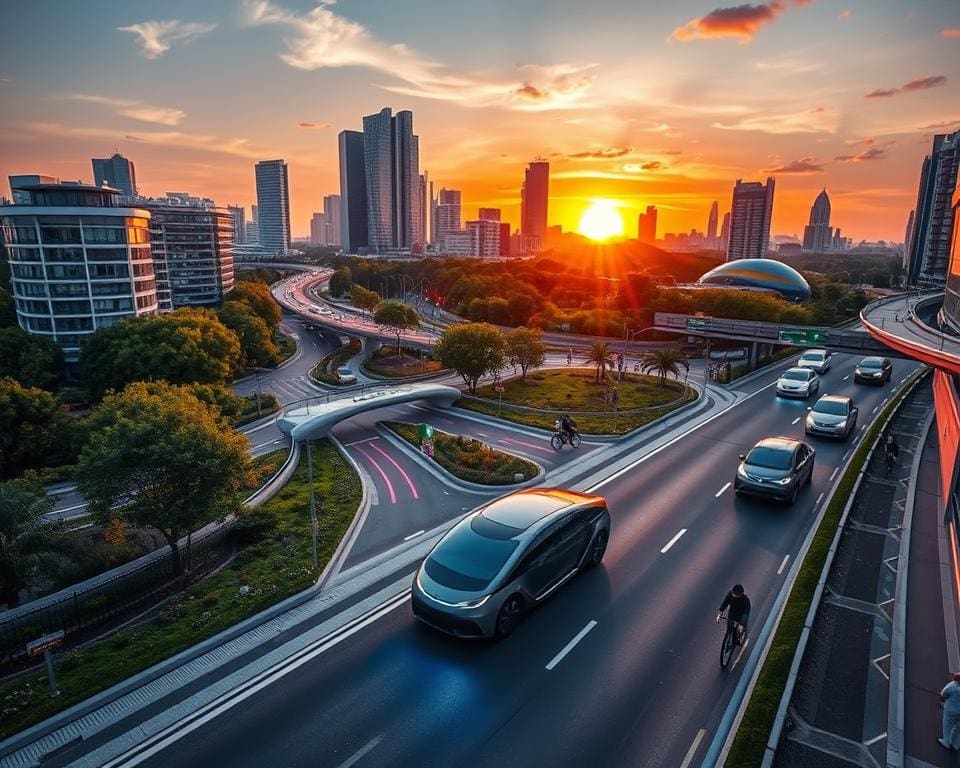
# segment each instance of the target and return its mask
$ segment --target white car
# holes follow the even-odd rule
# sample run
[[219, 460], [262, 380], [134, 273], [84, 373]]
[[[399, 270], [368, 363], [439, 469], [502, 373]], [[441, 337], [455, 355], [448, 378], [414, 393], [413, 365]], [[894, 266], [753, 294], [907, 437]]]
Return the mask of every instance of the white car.
[[797, 367], [811, 369], [822, 376], [830, 367], [830, 353], [822, 349], [812, 349], [803, 353], [797, 363]]
[[820, 388], [820, 382], [819, 377], [815, 371], [809, 368], [793, 367], [782, 373], [776, 384], [776, 390], [777, 396], [786, 397], [797, 397], [805, 399], [818, 392]]
[[349, 367], [343, 366], [338, 368], [336, 372], [338, 379], [341, 384], [357, 384], [357, 379], [355, 375]]

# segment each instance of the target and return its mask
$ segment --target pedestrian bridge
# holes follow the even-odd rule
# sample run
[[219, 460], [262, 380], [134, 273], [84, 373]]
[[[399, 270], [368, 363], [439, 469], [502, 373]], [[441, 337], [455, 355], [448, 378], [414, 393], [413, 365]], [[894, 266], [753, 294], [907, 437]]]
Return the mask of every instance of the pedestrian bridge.
[[401, 386], [382, 388], [357, 395], [337, 398], [323, 397], [311, 398], [285, 406], [277, 422], [280, 431], [296, 442], [326, 437], [333, 427], [340, 422], [355, 415], [388, 406], [425, 400], [440, 407], [449, 407], [461, 397], [460, 389], [446, 385], [425, 383], [415, 383]]

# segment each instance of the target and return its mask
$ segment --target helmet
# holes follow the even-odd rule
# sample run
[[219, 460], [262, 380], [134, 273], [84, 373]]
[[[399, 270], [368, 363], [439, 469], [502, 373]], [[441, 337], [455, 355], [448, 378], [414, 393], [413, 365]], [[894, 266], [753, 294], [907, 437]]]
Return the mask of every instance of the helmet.
[[744, 589], [743, 585], [738, 583], [733, 586], [731, 590], [732, 594], [736, 596], [744, 595]]

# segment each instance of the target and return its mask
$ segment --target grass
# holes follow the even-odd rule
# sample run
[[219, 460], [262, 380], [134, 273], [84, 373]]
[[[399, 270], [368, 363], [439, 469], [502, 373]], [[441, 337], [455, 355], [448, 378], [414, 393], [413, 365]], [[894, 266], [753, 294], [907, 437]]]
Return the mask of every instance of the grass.
[[234, 427], [240, 427], [258, 420], [279, 410], [279, 403], [274, 395], [267, 393], [261, 393], [260, 402], [261, 407], [259, 414], [257, 408], [257, 399], [255, 395], [245, 397], [243, 409], [234, 421]]
[[419, 351], [401, 346], [401, 355], [396, 355], [396, 345], [389, 345], [385, 345], [375, 352], [372, 358], [363, 363], [363, 370], [373, 376], [385, 378], [401, 378], [439, 372], [442, 368], [441, 363], [428, 354], [422, 362]]
[[741, 768], [751, 768], [762, 764], [764, 753], [808, 612], [842, 513], [872, 446], [888, 416], [898, 406], [907, 391], [905, 387], [899, 395], [884, 408], [867, 432], [843, 474], [797, 575], [767, 655], [725, 764]]
[[296, 353], [297, 347], [297, 343], [295, 339], [277, 330], [274, 338], [279, 354], [279, 360], [278, 365], [290, 359]]
[[[55, 662], [61, 694], [56, 698], [49, 697], [45, 673], [31, 674], [0, 684], [0, 739], [6, 738], [113, 685], [311, 586], [319, 576], [311, 561], [311, 534], [305, 454], [291, 480], [264, 507], [245, 511], [235, 533], [242, 547], [236, 557], [223, 569], [172, 598], [147, 622], [121, 631], [95, 645], [56, 656]], [[313, 447], [319, 523], [318, 547], [320, 571], [327, 564], [358, 509], [362, 492], [359, 480], [334, 446], [324, 440]]]
[[[604, 392], [616, 387], [616, 376], [608, 375], [606, 384], [596, 384], [594, 369], [573, 368], [529, 372], [524, 383], [517, 377], [503, 382], [503, 406], [500, 410], [496, 401], [499, 396], [492, 384], [477, 388], [477, 396], [487, 398], [485, 402], [467, 399], [460, 400], [456, 406], [523, 424], [552, 430], [559, 413], [516, 410], [508, 407], [512, 404], [541, 409], [574, 413], [579, 432], [587, 434], [624, 434], [664, 416], [697, 396], [695, 390], [670, 379], [662, 387], [656, 377], [625, 372], [620, 387], [618, 413], [614, 416], [611, 406], [603, 403]], [[650, 409], [632, 413], [622, 413], [637, 409]], [[593, 412], [597, 415], [584, 415], [576, 412]]]
[[336, 374], [336, 369], [344, 364], [359, 353], [361, 348], [360, 340], [351, 340], [349, 343], [322, 358], [310, 373], [310, 377], [327, 384], [337, 386], [343, 386]]
[[[520, 473], [525, 481], [531, 479], [539, 473], [538, 466], [527, 460], [494, 448], [477, 440], [434, 430], [433, 442], [434, 448], [433, 460], [451, 474], [464, 481], [486, 485], [508, 485], [516, 483], [515, 475]], [[388, 421], [383, 424], [419, 450], [420, 444], [417, 425], [405, 423]]]
[[251, 463], [252, 471], [242, 490], [243, 495], [249, 495], [260, 488], [272, 477], [277, 473], [287, 457], [288, 451], [285, 447], [278, 450], [252, 458]]

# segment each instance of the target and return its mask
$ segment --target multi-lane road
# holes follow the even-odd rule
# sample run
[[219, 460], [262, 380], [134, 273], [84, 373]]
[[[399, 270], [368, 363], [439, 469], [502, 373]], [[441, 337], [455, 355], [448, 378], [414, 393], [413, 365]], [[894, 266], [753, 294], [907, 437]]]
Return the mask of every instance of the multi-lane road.
[[[717, 661], [721, 632], [712, 620], [725, 591], [737, 580], [745, 584], [754, 606], [750, 629], [761, 628], [820, 505], [854, 445], [817, 440], [814, 479], [793, 508], [734, 497], [731, 484], [738, 457], [764, 435], [802, 436], [806, 403], [775, 398], [772, 372], [743, 386], [741, 401], [693, 429], [683, 428], [654, 451], [637, 450], [637, 461], [612, 473], [600, 466], [569, 484], [607, 496], [614, 527], [603, 567], [574, 580], [505, 641], [497, 644], [463, 644], [416, 625], [402, 590], [410, 571], [397, 574], [397, 599], [343, 642], [332, 643], [313, 659], [151, 758], [148, 765], [443, 766], [701, 765], [744, 667], [742, 658], [722, 672]], [[464, 497], [448, 501], [440, 484], [420, 488], [416, 465], [396, 462], [412, 481], [395, 483], [394, 493], [408, 492], [426, 517], [414, 521], [382, 504], [385, 485], [379, 486], [381, 522], [395, 538], [462, 511]], [[893, 384], [874, 389], [852, 383], [853, 358], [837, 355], [821, 391], [852, 395], [862, 411], [857, 435], [916, 364], [895, 360]], [[353, 448], [363, 448], [358, 463], [372, 458], [396, 471], [361, 424]], [[413, 406], [397, 406], [389, 416], [420, 420]], [[375, 476], [373, 461], [364, 470]]]

